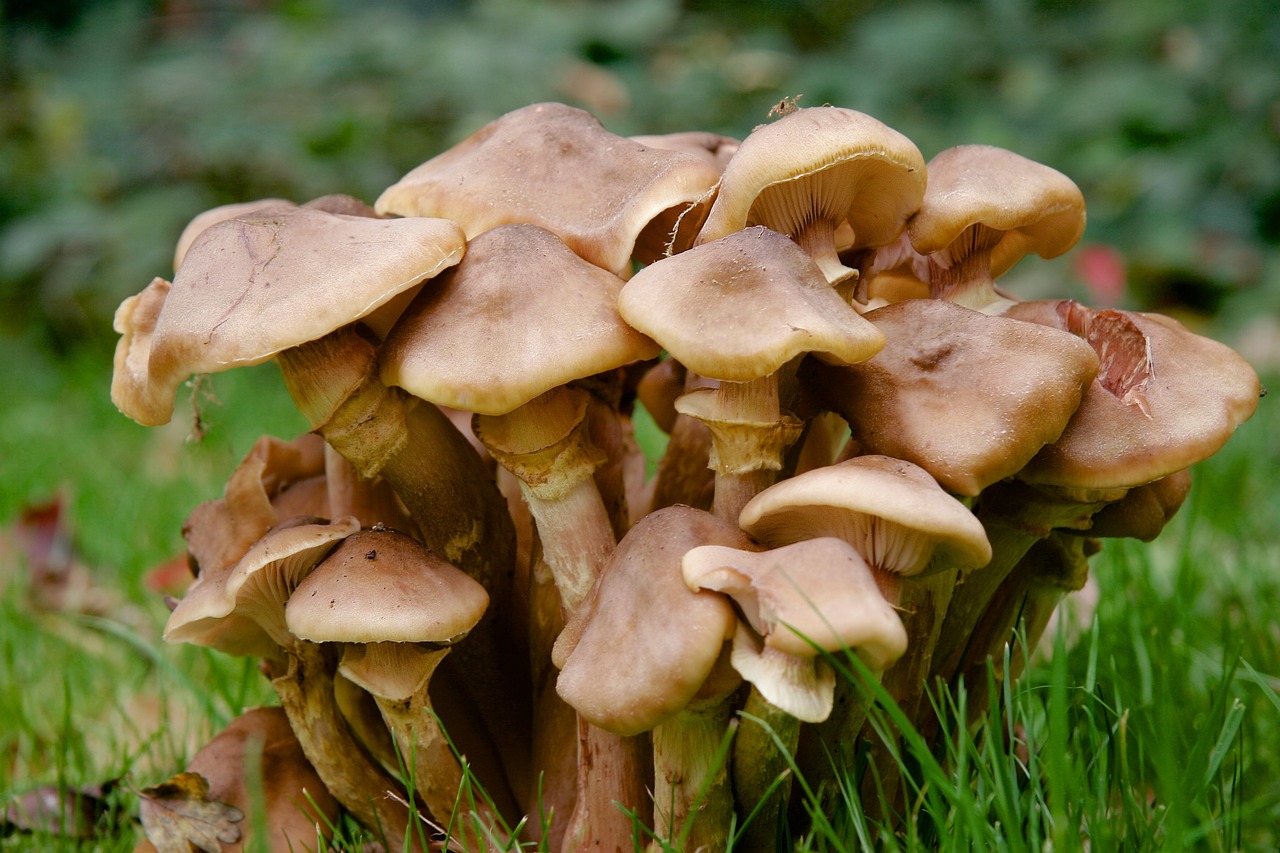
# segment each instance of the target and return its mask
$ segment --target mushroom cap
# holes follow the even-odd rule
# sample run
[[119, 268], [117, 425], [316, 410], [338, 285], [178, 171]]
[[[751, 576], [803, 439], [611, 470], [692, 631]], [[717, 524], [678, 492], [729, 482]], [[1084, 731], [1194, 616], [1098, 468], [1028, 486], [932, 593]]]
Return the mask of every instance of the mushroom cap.
[[266, 361], [281, 351], [317, 338], [370, 314], [388, 301], [459, 261], [465, 249], [462, 232], [454, 223], [437, 219], [384, 220], [328, 213], [315, 208], [284, 205], [259, 209], [213, 225], [196, 237], [170, 287], [154, 282], [139, 296], [126, 299], [117, 312], [114, 326], [123, 336], [117, 348], [112, 398], [123, 412], [144, 424], [157, 425], [170, 420], [177, 385], [192, 374], [209, 373]]
[[950, 248], [953, 253], [964, 249], [953, 245], [970, 226], [979, 225], [1004, 233], [991, 251], [991, 271], [993, 278], [1008, 270], [1025, 255], [1033, 252], [1047, 259], [1060, 255], [1076, 244], [1084, 232], [1086, 215], [1084, 197], [1074, 182], [1063, 173], [1002, 148], [986, 145], [960, 145], [940, 151], [928, 164], [928, 185], [919, 209], [906, 226], [913, 246], [924, 255]]
[[1175, 320], [1158, 315], [1109, 309], [1093, 311], [1069, 299], [1019, 303], [1005, 312], [1005, 316], [1064, 329], [1087, 339], [1101, 355], [1102, 368], [1059, 438], [1039, 452], [1017, 476], [1027, 482], [1085, 489], [1108, 489], [1142, 485], [1186, 468], [1217, 452], [1237, 427], [1254, 414], [1261, 391], [1259, 377], [1245, 359], [1224, 344], [1193, 333]]
[[579, 258], [554, 234], [531, 224], [504, 225], [475, 237], [468, 246], [466, 259], [416, 298], [390, 333], [379, 356], [382, 382], [402, 387], [418, 397], [447, 407], [491, 415], [505, 414], [552, 388], [636, 361], [656, 357], [660, 347], [622, 321], [615, 306], [623, 280]]
[[[164, 631], [164, 638], [170, 642], [189, 642], [236, 654], [274, 655], [261, 647], [263, 632], [277, 648], [288, 643], [284, 622], [284, 605], [300, 581], [344, 538], [359, 530], [357, 519], [346, 517], [327, 523], [305, 518], [292, 519], [275, 526], [253, 545], [238, 562], [222, 571], [198, 578], [170, 615]], [[242, 651], [247, 640], [254, 642], [254, 651]]]
[[853, 229], [854, 242], [841, 248], [880, 246], [892, 241], [901, 231], [908, 217], [918, 208], [925, 191], [925, 162], [917, 147], [907, 137], [862, 112], [836, 107], [803, 108], [757, 128], [745, 137], [727, 166], [715, 201], [698, 238], [699, 243], [714, 241], [751, 225], [764, 225], [790, 236], [813, 217], [829, 218], [837, 225], [846, 221]]
[[722, 172], [740, 145], [740, 140], [712, 132], [696, 131], [684, 131], [664, 134], [633, 135], [629, 139], [652, 148], [684, 152], [703, 159]]
[[286, 624], [297, 637], [315, 642], [374, 643], [384, 642], [450, 644], [464, 637], [478, 622], [488, 606], [488, 594], [479, 583], [407, 535], [391, 530], [367, 529], [351, 535], [297, 587], [285, 608]]
[[502, 224], [532, 223], [552, 231], [584, 259], [621, 277], [629, 274], [633, 248], [650, 223], [674, 207], [697, 227], [720, 172], [701, 157], [677, 151], [657, 149], [608, 132], [590, 113], [558, 103], [538, 103], [510, 112], [480, 129], [455, 146], [420, 165], [382, 193], [374, 206], [379, 212], [408, 216], [439, 216], [461, 223], [469, 239]]
[[751, 227], [657, 262], [638, 272], [622, 289], [617, 306], [626, 322], [660, 343], [676, 359], [698, 375], [729, 381], [746, 381], [770, 375], [799, 354], [811, 352], [832, 363], [849, 364], [868, 359], [883, 346], [883, 335], [836, 294], [810, 256], [792, 241], [767, 227]]
[[835, 536], [802, 540], [767, 551], [750, 551], [717, 545], [703, 545], [687, 551], [682, 562], [685, 581], [693, 588], [719, 591], [735, 599], [752, 629], [763, 638], [765, 646], [790, 655], [808, 657], [849, 648], [856, 652], [873, 669], [883, 671], [904, 653], [908, 640], [900, 617], [880, 592], [871, 570], [856, 548]]
[[196, 238], [211, 226], [224, 221], [255, 212], [262, 208], [293, 204], [289, 201], [281, 198], [267, 198], [252, 201], [233, 203], [218, 206], [202, 212], [191, 219], [180, 234], [175, 247], [173, 267], [175, 271], [180, 267], [187, 252]]
[[[233, 805], [249, 815], [254, 810], [253, 795], [262, 795], [265, 825], [273, 838], [260, 849], [283, 850], [308, 848], [316, 843], [317, 831], [326, 835], [338, 818], [340, 806], [305, 756], [283, 709], [279, 707], [260, 707], [247, 710], [196, 752], [187, 769], [206, 778], [209, 783], [208, 799]], [[254, 849], [251, 838], [253, 820], [241, 824], [246, 836], [241, 839], [242, 849]], [[248, 766], [251, 759], [258, 766]]]
[[630, 735], [647, 731], [687, 706], [708, 678], [727, 640], [731, 638], [738, 619], [732, 606], [724, 596], [689, 589], [681, 572], [681, 556], [694, 547], [714, 543], [745, 549], [754, 547], [746, 535], [729, 523], [706, 512], [683, 506], [672, 506], [646, 515], [623, 537], [609, 560], [590, 600], [575, 613], [556, 645], [553, 659], [561, 665], [556, 691], [589, 722], [619, 734]]
[[807, 539], [830, 536], [849, 542], [875, 569], [907, 576], [927, 571], [931, 566], [970, 569], [979, 567], [991, 560], [991, 549], [983, 527], [970, 510], [942, 489], [925, 470], [909, 462], [888, 456], [864, 456], [799, 474], [768, 487], [746, 503], [739, 517], [740, 526], [754, 538], [775, 548]]
[[910, 299], [872, 311], [865, 315], [886, 335], [886, 346], [872, 359], [846, 368], [811, 364], [812, 388], [847, 421], [855, 438], [867, 452], [897, 457], [920, 465], [951, 493], [975, 496], [991, 484], [1018, 472], [1042, 447], [1058, 439], [1098, 370], [1098, 358], [1092, 348], [1067, 333], [1044, 334], [1045, 329], [981, 313], [944, 300]]
[[1120, 500], [1106, 505], [1092, 515], [1089, 528], [1080, 532], [1090, 537], [1107, 538], [1135, 538], [1145, 542], [1154, 540], [1178, 511], [1189, 492], [1192, 479], [1190, 469], [1185, 469], [1131, 489]]

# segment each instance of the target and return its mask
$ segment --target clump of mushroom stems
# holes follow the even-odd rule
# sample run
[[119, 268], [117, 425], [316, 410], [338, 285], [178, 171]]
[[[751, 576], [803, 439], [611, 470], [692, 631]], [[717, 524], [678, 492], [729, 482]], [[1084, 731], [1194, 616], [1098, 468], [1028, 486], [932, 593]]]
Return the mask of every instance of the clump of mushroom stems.
[[[466, 775], [505, 794], [474, 813], [495, 827], [454, 827], [450, 848], [479, 849], [505, 841], [505, 826], [553, 851], [620, 851], [645, 843], [647, 832], [712, 853], [726, 848], [726, 815], [758, 819], [740, 837], [749, 849], [772, 845], [774, 816], [788, 813], [788, 753], [817, 749], [850, 756], [877, 733], [863, 723], [857, 685], [840, 685], [831, 724], [831, 698], [813, 718], [781, 711], [754, 687], [732, 688], [776, 651], [744, 653], [752, 637], [738, 638], [726, 690], [697, 699], [661, 725], [622, 735], [578, 719], [554, 696], [556, 634], [592, 608], [611, 559], [631, 528], [673, 504], [696, 504], [760, 551], [839, 535], [793, 521], [765, 533], [748, 526], [743, 509], [772, 488], [874, 453], [854, 440], [836, 454], [841, 421], [813, 377], [830, 365], [849, 366], [852, 356], [797, 349], [782, 370], [744, 381], [709, 381], [675, 357], [659, 335], [600, 307], [603, 322], [577, 335], [618, 329], [666, 351], [660, 358], [569, 382], [504, 413], [449, 417], [434, 405], [383, 381], [381, 354], [392, 349], [401, 311], [430, 312], [433, 276], [466, 256], [455, 246], [451, 255], [344, 325], [274, 352], [290, 396], [327, 446], [330, 514], [355, 514], [359, 527], [394, 526], [483, 587], [490, 606], [467, 636], [449, 644], [450, 706], [481, 721], [449, 738], [478, 759]], [[1239, 356], [1156, 315], [1099, 316], [1079, 306], [1058, 309], [1058, 326], [1098, 348], [1103, 405], [1122, 408], [1135, 444], [1174, 451], [1173, 467], [1091, 485], [1055, 485], [1047, 465], [1076, 465], [1083, 432], [1108, 437], [1081, 401], [1071, 423], [1056, 424], [1028, 453], [1025, 469], [979, 490], [945, 492], [991, 547], [987, 565], [932, 563], [933, 574], [907, 581], [883, 570], [874, 554], [880, 604], [896, 606], [908, 641], [884, 683], [929, 739], [941, 734], [921, 699], [937, 679], [969, 694], [974, 712], [987, 710], [986, 665], [1001, 660], [1020, 624], [1034, 643], [1061, 596], [1086, 578], [1094, 515], [1132, 489], [1212, 455], [1251, 414], [1260, 393], [1257, 376]], [[736, 142], [713, 159], [693, 149], [650, 156], [564, 105], [539, 105], [520, 112], [521, 128], [557, 116], [557, 135], [587, 131], [578, 143], [550, 146], [537, 170], [520, 163], [463, 204], [447, 198], [447, 182], [397, 184], [396, 201], [422, 216], [332, 201], [306, 208], [306, 226], [352, 218], [423, 222], [429, 210], [448, 210], [470, 242], [495, 225], [468, 219], [477, 208], [510, 223], [548, 228], [588, 262], [606, 256], [612, 276], [675, 270], [682, 255], [755, 228], [761, 240], [778, 234], [716, 213], [717, 171], [732, 167]], [[279, 635], [282, 650], [259, 652], [306, 755], [352, 818], [397, 847], [447, 823], [463, 767], [447, 747], [424, 679], [409, 699], [381, 700], [386, 725], [416, 757], [415, 774], [435, 779], [421, 817], [369, 744], [391, 742], [373, 714], [354, 727], [343, 712], [373, 701], [350, 682], [336, 688], [340, 650]], [[987, 225], [972, 225], [952, 245], [916, 253], [912, 266], [898, 263], [912, 242], [928, 245], [932, 204], [915, 153], [881, 194], [832, 205], [806, 180], [789, 187], [795, 206], [831, 210], [788, 235], [844, 298], [877, 263], [923, 278], [914, 293], [1030, 323], [1035, 310], [995, 282], [1026, 250], [1056, 257], [1083, 231], [1083, 208], [1063, 206], [1061, 235], [1038, 249], [1031, 236], [1008, 241]], [[150, 386], [156, 336], [188, 335], [164, 346], [209, 370], [199, 353], [226, 319], [174, 318], [165, 308], [194, 303], [189, 280], [172, 284], [159, 277], [118, 312], [117, 380], [144, 396], [116, 398], [125, 413], [146, 424], [161, 420], [177, 369], [168, 362]], [[649, 200], [614, 199], [604, 236], [599, 222], [573, 223], [574, 212], [547, 214], [545, 188], [521, 185], [525, 171], [581, 176], [583, 151], [620, 165], [625, 147], [628, 169], [655, 169], [596, 190], [626, 188]], [[1160, 401], [1150, 341], [1163, 336], [1194, 338], [1199, 377], [1191, 425], [1165, 426], [1185, 403]], [[656, 421], [671, 433], [654, 482], [636, 475], [633, 433], [637, 399], [650, 401]], [[689, 308], [695, 338], [760, 311], [736, 302], [728, 320], [713, 313], [722, 279], [670, 273], [708, 307]], [[203, 230], [256, 209], [248, 205], [205, 213], [184, 233], [181, 260], [220, 270]], [[877, 766], [849, 786], [866, 800], [880, 795], [871, 779], [898, 780], [896, 743], [864, 751]], [[201, 548], [239, 558], [260, 534], [252, 524], [201, 540]], [[868, 244], [846, 245], [879, 211], [895, 223]], [[919, 461], [923, 478], [942, 492], [955, 475]], [[651, 226], [674, 218], [682, 223], [657, 253]], [[250, 258], [253, 277], [275, 274], [274, 255]], [[685, 183], [665, 194], [656, 215], [648, 192], [664, 181]], [[887, 815], [904, 803], [886, 801], [865, 804], [867, 813]], [[271, 215], [283, 223], [300, 208], [274, 201]], [[332, 239], [321, 251], [341, 261], [350, 247]], [[494, 342], [480, 329], [471, 344], [481, 356]], [[517, 543], [512, 513], [535, 528]], [[996, 677], [1015, 678], [1026, 663], [1015, 649], [1010, 670]], [[486, 147], [480, 163], [495, 170], [500, 151]], [[1030, 402], [1016, 415], [1034, 422], [1043, 412]], [[860, 304], [854, 313], [874, 326], [878, 312]], [[1127, 337], [1106, 343], [1105, 330], [1124, 326]], [[636, 667], [658, 686], [662, 667]], [[874, 358], [876, 328], [858, 359]], [[786, 334], [809, 335], [797, 321], [785, 321]], [[637, 678], [623, 666], [600, 679]], [[806, 111], [805, 120], [825, 121], [825, 107]], [[223, 281], [233, 292], [262, 282]], [[625, 245], [636, 246], [631, 263], [617, 258]], [[737, 755], [716, 772], [715, 755]], [[483, 132], [458, 149], [484, 145]], [[897, 298], [886, 288], [876, 304]]]

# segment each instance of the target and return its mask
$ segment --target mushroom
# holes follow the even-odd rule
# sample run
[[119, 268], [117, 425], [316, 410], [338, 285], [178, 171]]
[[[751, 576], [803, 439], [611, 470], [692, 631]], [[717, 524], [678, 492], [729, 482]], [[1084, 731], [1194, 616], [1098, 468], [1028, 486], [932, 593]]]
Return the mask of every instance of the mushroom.
[[743, 616], [733, 637], [732, 665], [752, 686], [743, 713], [757, 724], [741, 727], [734, 744], [734, 791], [741, 809], [757, 814], [744, 839], [745, 849], [771, 849], [790, 784], [776, 782], [799, 744], [800, 722], [821, 723], [833, 709], [835, 673], [820, 654], [851, 650], [875, 673], [890, 667], [907, 649], [907, 636], [900, 619], [880, 593], [871, 569], [851, 545], [834, 537], [818, 537], [758, 552], [717, 545], [702, 545], [687, 552], [682, 562], [685, 579], [691, 588], [721, 591], [732, 598]]
[[643, 248], [657, 244], [678, 252], [689, 245], [704, 215], [720, 171], [701, 158], [683, 152], [653, 148], [608, 132], [587, 112], [558, 103], [539, 103], [508, 113], [475, 132], [454, 147], [421, 164], [383, 192], [374, 206], [380, 212], [409, 217], [440, 216], [460, 223], [469, 239], [498, 226], [516, 223], [534, 224], [551, 231], [583, 258], [617, 276], [628, 277], [637, 244], [647, 258], [654, 253]]
[[714, 241], [751, 225], [763, 225], [791, 237], [811, 255], [830, 284], [848, 298], [857, 274], [840, 262], [835, 241], [836, 230], [846, 224], [854, 233], [840, 248], [851, 249], [876, 247], [893, 241], [919, 206], [925, 190], [926, 172], [922, 155], [909, 139], [866, 114], [843, 108], [827, 106], [797, 110], [757, 129], [745, 137], [725, 169], [717, 197], [698, 237], [698, 244]]
[[[328, 842], [339, 819], [339, 805], [307, 759], [281, 707], [260, 707], [245, 711], [195, 753], [186, 767], [187, 771], [201, 775], [209, 784], [207, 799], [235, 807], [247, 815], [261, 809], [263, 827], [269, 834], [265, 841], [255, 837], [258, 822], [248, 819], [241, 824], [242, 834], [238, 842], [220, 847], [221, 851], [264, 850], [274, 853], [287, 853], [304, 848], [318, 848]], [[158, 853], [149, 840], [135, 848], [135, 853]]]
[[[470, 632], [488, 607], [488, 595], [478, 583], [401, 532], [373, 528], [350, 535], [296, 587], [285, 606], [284, 617], [291, 634], [309, 642], [342, 644], [338, 671], [374, 696], [388, 728], [393, 732], [422, 802], [449, 834], [466, 840], [468, 850], [483, 847], [489, 834], [500, 830], [500, 819], [487, 802], [472, 802], [477, 826], [466, 815], [466, 804], [459, 802], [465, 775], [434, 709], [428, 692], [433, 674], [450, 649]], [[488, 780], [487, 789], [511, 814], [516, 805], [495, 780]]]
[[725, 643], [732, 637], [738, 620], [728, 600], [712, 592], [693, 592], [685, 583], [680, 559], [695, 546], [717, 544], [751, 551], [755, 546], [737, 527], [706, 512], [679, 505], [657, 510], [640, 520], [618, 543], [587, 605], [580, 609], [556, 644], [556, 662], [561, 668], [555, 689], [591, 724], [628, 737], [652, 730], [654, 765], [653, 799], [656, 837], [683, 849], [713, 851], [726, 849], [733, 806], [727, 767], [717, 765], [718, 754], [730, 724], [733, 694], [741, 679], [721, 665]]
[[870, 357], [883, 345], [883, 335], [830, 289], [811, 257], [784, 236], [765, 227], [751, 227], [653, 264], [638, 273], [622, 288], [617, 307], [628, 323], [658, 341], [668, 353], [696, 375], [721, 381], [719, 388], [690, 392], [676, 401], [676, 411], [697, 418], [711, 430], [713, 441], [711, 464], [716, 472], [715, 513], [731, 521], [749, 498], [770, 483], [782, 465], [783, 452], [798, 438], [804, 424], [781, 409], [778, 371], [807, 351], [831, 363], [852, 364]]
[[1063, 254], [1078, 242], [1085, 229], [1085, 205], [1082, 193], [1072, 180], [1058, 171], [1001, 148], [985, 145], [962, 145], [943, 150], [928, 162], [928, 187], [919, 208], [906, 227], [913, 247], [924, 257], [932, 297], [951, 300], [986, 313], [998, 313], [1012, 302], [996, 292], [993, 281], [1031, 251], [1047, 259]]

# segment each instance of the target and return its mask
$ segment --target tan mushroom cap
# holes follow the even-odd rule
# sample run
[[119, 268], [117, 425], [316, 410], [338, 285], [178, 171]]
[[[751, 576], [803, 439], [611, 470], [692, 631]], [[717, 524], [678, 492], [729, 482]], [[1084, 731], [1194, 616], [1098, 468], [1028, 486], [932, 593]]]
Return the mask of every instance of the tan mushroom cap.
[[[518, 223], [536, 224], [556, 234], [580, 256], [618, 276], [628, 276], [634, 247], [654, 219], [664, 219], [660, 229], [669, 227], [671, 217], [661, 217], [669, 209], [686, 212], [694, 229], [700, 223], [720, 170], [695, 155], [650, 147], [606, 131], [597, 119], [581, 110], [557, 103], [539, 103], [522, 108], [496, 119], [447, 151], [423, 163], [381, 194], [374, 207], [380, 212], [408, 216], [439, 216], [459, 222], [470, 239], [499, 225]], [[682, 229], [687, 244], [693, 229]]]
[[1058, 439], [1098, 370], [1098, 359], [1092, 348], [1067, 333], [1045, 334], [1034, 326], [984, 314], [944, 300], [911, 299], [869, 312], [867, 316], [886, 336], [886, 347], [870, 360], [845, 368], [812, 364], [812, 388], [847, 421], [855, 438], [867, 452], [897, 457], [922, 466], [949, 492], [971, 496], [1020, 470], [1042, 447]]
[[317, 338], [372, 313], [393, 298], [459, 261], [465, 249], [461, 230], [452, 222], [434, 219], [383, 220], [327, 213], [317, 209], [287, 205], [262, 209], [209, 226], [192, 244], [171, 286], [155, 280], [143, 293], [125, 300], [116, 314], [115, 327], [123, 336], [117, 347], [112, 399], [124, 413], [148, 426], [168, 422], [178, 384], [192, 374], [209, 373], [266, 361], [283, 350]]
[[[194, 584], [170, 615], [164, 630], [164, 640], [171, 642], [188, 642], [238, 654], [274, 657], [290, 642], [284, 623], [284, 605], [295, 587], [342, 539], [359, 530], [359, 523], [351, 516], [327, 523], [305, 518], [292, 519], [275, 526], [251, 547], [242, 558], [225, 572], [209, 575], [207, 583]], [[259, 647], [263, 633], [272, 640], [275, 648], [271, 653]], [[246, 640], [245, 631], [254, 643], [254, 651], [243, 651]]]
[[908, 217], [917, 210], [926, 188], [925, 162], [917, 147], [905, 136], [864, 113], [842, 108], [825, 106], [798, 110], [749, 133], [726, 167], [717, 197], [697, 242], [714, 241], [751, 225], [764, 225], [793, 237], [816, 220], [828, 221], [832, 232], [844, 222], [852, 228], [853, 238], [840, 248], [865, 248], [888, 244], [901, 232]]
[[967, 250], [956, 242], [969, 227], [981, 226], [1001, 233], [991, 252], [991, 276], [998, 277], [1029, 252], [1048, 259], [1061, 255], [1077, 243], [1084, 231], [1086, 218], [1084, 197], [1075, 183], [1061, 172], [1007, 150], [989, 145], [960, 145], [940, 151], [928, 164], [928, 185], [920, 208], [907, 225], [912, 245], [924, 255], [947, 250], [952, 256]]
[[732, 525], [704, 511], [677, 505], [646, 515], [623, 537], [608, 563], [589, 603], [577, 612], [557, 642], [554, 659], [561, 664], [556, 691], [590, 723], [622, 735], [633, 735], [653, 728], [688, 705], [710, 675], [726, 641], [732, 637], [738, 619], [727, 598], [708, 592], [694, 592], [684, 583], [680, 559], [690, 548], [713, 543], [744, 549], [754, 547], [746, 535]]
[[1246, 360], [1226, 345], [1194, 333], [1173, 319], [1159, 315], [1108, 309], [1094, 311], [1068, 299], [1017, 303], [1004, 316], [1065, 329], [1088, 340], [1101, 354], [1102, 368], [1058, 440], [1040, 451], [1017, 476], [1025, 482], [1085, 489], [1110, 489], [1141, 485], [1189, 467], [1217, 452], [1240, 424], [1253, 415], [1261, 393], [1260, 379]]
[[991, 548], [982, 525], [968, 508], [944, 491], [928, 473], [912, 463], [890, 457], [873, 455], [854, 458], [828, 467], [814, 469], [779, 482], [758, 494], [742, 509], [740, 527], [759, 541], [775, 547], [814, 538], [832, 536], [850, 543], [875, 569], [905, 576], [926, 572], [932, 566], [966, 569], [978, 568], [991, 560]]
[[180, 234], [175, 247], [173, 267], [175, 271], [180, 267], [187, 252], [197, 237], [210, 227], [218, 223], [252, 213], [262, 208], [284, 205], [292, 205], [290, 201], [280, 198], [267, 198], [252, 201], [233, 203], [218, 206], [202, 212], [191, 219]]
[[883, 345], [883, 334], [834, 292], [811, 257], [785, 236], [765, 227], [751, 227], [655, 263], [637, 273], [622, 289], [617, 306], [626, 322], [657, 341], [677, 360], [697, 374], [711, 378], [741, 382], [770, 375], [799, 354], [811, 352], [829, 363], [850, 364], [872, 357]]
[[389, 529], [371, 529], [352, 534], [299, 584], [285, 607], [287, 626], [298, 637], [315, 642], [374, 643], [378, 642], [449, 644], [467, 635], [487, 610], [489, 598], [483, 586], [409, 536]]
[[712, 132], [698, 131], [684, 131], [664, 134], [653, 134], [633, 135], [629, 139], [649, 147], [688, 153], [703, 159], [722, 172], [740, 146], [740, 140]]
[[465, 261], [417, 297], [388, 336], [380, 356], [381, 379], [387, 384], [401, 386], [418, 397], [445, 406], [488, 415], [505, 414], [554, 387], [657, 355], [658, 345], [624, 323], [615, 306], [623, 280], [577, 257], [557, 236], [535, 225], [502, 225], [470, 241]]

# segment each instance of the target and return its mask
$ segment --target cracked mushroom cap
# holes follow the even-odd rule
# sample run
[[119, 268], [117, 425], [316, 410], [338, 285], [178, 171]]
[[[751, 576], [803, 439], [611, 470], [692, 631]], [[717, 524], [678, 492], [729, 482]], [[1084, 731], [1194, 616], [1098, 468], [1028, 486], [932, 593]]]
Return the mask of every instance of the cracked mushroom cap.
[[883, 334], [834, 292], [810, 256], [785, 236], [764, 227], [751, 227], [654, 263], [637, 273], [622, 289], [617, 306], [627, 323], [659, 342], [677, 361], [700, 376], [730, 381], [748, 381], [775, 373], [791, 359], [808, 351], [831, 363], [850, 364], [872, 357], [883, 345]]
[[466, 637], [485, 613], [490, 599], [483, 586], [409, 536], [390, 529], [368, 529], [351, 535], [299, 585], [285, 606], [286, 624], [294, 635], [313, 642], [337, 642], [347, 644], [341, 663], [341, 673], [374, 695], [401, 701], [411, 696], [439, 662], [439, 652]]
[[743, 509], [739, 519], [742, 529], [759, 541], [774, 547], [829, 535], [849, 543], [876, 569], [905, 577], [925, 573], [933, 567], [975, 569], [991, 560], [991, 548], [982, 525], [970, 510], [942, 489], [928, 473], [912, 463], [890, 457], [873, 455], [860, 457], [806, 472], [777, 483], [756, 495]]
[[917, 147], [905, 136], [862, 112], [826, 106], [799, 110], [760, 127], [745, 137], [725, 169], [719, 192], [697, 241], [710, 242], [752, 225], [763, 225], [793, 237], [816, 220], [828, 222], [833, 230], [847, 223], [853, 234], [842, 241], [842, 250], [876, 247], [891, 242], [901, 232], [909, 216], [917, 210], [926, 188], [925, 162]]
[[650, 147], [609, 132], [590, 113], [558, 103], [538, 103], [518, 109], [495, 120], [450, 149], [420, 165], [382, 193], [374, 206], [379, 212], [407, 216], [437, 216], [457, 221], [470, 239], [500, 225], [528, 222], [553, 232], [584, 259], [623, 278], [630, 274], [632, 253], [637, 243], [665, 243], [674, 236], [666, 233], [681, 218], [675, 251], [687, 246], [701, 221], [720, 170], [693, 154]]
[[506, 414], [543, 393], [569, 382], [659, 355], [659, 346], [621, 320], [616, 305], [623, 280], [579, 258], [555, 234], [534, 225], [504, 225], [475, 237], [468, 245], [466, 259], [416, 298], [390, 333], [379, 357], [382, 382], [404, 388], [419, 398], [456, 409], [490, 415]]
[[1216, 341], [1193, 333], [1177, 321], [1159, 315], [1110, 309], [1092, 310], [1069, 299], [1018, 303], [1005, 312], [1005, 316], [1062, 329], [1082, 337], [1098, 351], [1102, 368], [1058, 440], [1042, 449], [1017, 476], [1025, 482], [1079, 489], [1126, 488], [1147, 483], [1187, 468], [1219, 451], [1238, 426], [1254, 414], [1261, 392], [1258, 375], [1238, 353]]
[[769, 701], [801, 720], [818, 723], [831, 712], [834, 681], [825, 665], [814, 668], [814, 659], [821, 651], [836, 652], [850, 648], [874, 670], [883, 672], [905, 652], [908, 640], [901, 619], [880, 592], [870, 567], [854, 547], [835, 537], [819, 537], [760, 552], [707, 544], [688, 550], [682, 561], [683, 576], [690, 588], [717, 591], [734, 599], [751, 631], [737, 630], [731, 662], [743, 677], [754, 684]]
[[852, 434], [866, 452], [902, 458], [926, 469], [948, 492], [975, 497], [986, 487], [1016, 473], [1046, 445], [1057, 440], [1098, 372], [1098, 358], [1093, 349], [1072, 335], [981, 313], [944, 300], [911, 299], [872, 311], [866, 315], [886, 336], [885, 348], [869, 360], [845, 368], [809, 363], [810, 387], [849, 424]]
[[992, 278], [1004, 273], [1026, 254], [1035, 253], [1047, 259], [1063, 254], [1077, 243], [1084, 231], [1086, 218], [1084, 197], [1075, 183], [1061, 172], [1004, 149], [986, 145], [959, 145], [940, 152], [928, 162], [928, 186], [919, 210], [906, 225], [914, 248], [922, 254], [944, 253], [949, 262], [956, 263], [976, 246], [990, 246]]
[[556, 644], [554, 658], [562, 667], [555, 686], [560, 696], [592, 724], [624, 736], [650, 730], [688, 705], [710, 676], [726, 642], [732, 637], [738, 620], [732, 605], [722, 595], [691, 590], [684, 582], [680, 559], [692, 548], [713, 543], [746, 550], [755, 547], [741, 530], [709, 513], [684, 506], [672, 506], [645, 516], [623, 537], [609, 561], [588, 604], [578, 610]]
[[172, 415], [175, 390], [189, 375], [215, 372], [266, 361], [285, 349], [316, 339], [367, 316], [397, 296], [459, 261], [465, 249], [462, 232], [454, 223], [437, 219], [384, 220], [330, 213], [314, 208], [285, 205], [258, 209], [212, 225], [195, 238], [171, 284], [157, 278], [143, 292], [123, 301], [115, 316], [115, 328], [122, 336], [117, 346], [111, 398], [124, 413], [147, 426], [166, 423]]
[[175, 247], [173, 267], [175, 271], [180, 267], [187, 252], [197, 237], [210, 227], [218, 223], [256, 212], [263, 208], [283, 205], [288, 206], [293, 205], [289, 200], [280, 198], [267, 198], [252, 201], [233, 203], [218, 206], [202, 212], [191, 219], [180, 234]]

